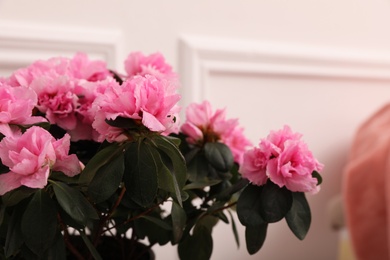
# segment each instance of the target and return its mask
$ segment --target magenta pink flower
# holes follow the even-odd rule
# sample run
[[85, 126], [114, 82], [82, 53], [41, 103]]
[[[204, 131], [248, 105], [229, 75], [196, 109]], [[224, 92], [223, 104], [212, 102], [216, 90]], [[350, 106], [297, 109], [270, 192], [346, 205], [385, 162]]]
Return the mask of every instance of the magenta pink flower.
[[313, 171], [321, 171], [323, 167], [314, 157], [306, 144], [301, 139], [301, 135], [297, 133], [293, 133], [289, 127], [285, 126], [284, 128], [278, 131], [272, 131], [266, 139], [262, 139], [258, 148], [254, 148], [245, 153], [243, 163], [240, 167], [240, 172], [244, 178], [246, 178], [256, 185], [263, 185], [269, 179], [280, 187], [285, 187], [290, 190], [296, 192], [318, 192], [317, 179], [312, 176]]
[[240, 128], [237, 119], [226, 119], [226, 114], [225, 110], [218, 109], [213, 113], [210, 103], [205, 101], [200, 104], [193, 103], [188, 106], [186, 112], [186, 122], [182, 125], [181, 130], [187, 137], [187, 142], [197, 145], [202, 145], [207, 142], [221, 142], [225, 144], [230, 148], [237, 163], [241, 163], [245, 149], [250, 145], [250, 141], [244, 136], [242, 127]]
[[101, 141], [105, 139], [110, 142], [126, 140], [126, 136], [123, 133], [123, 129], [109, 126], [104, 120], [113, 120], [118, 117], [131, 118], [139, 121], [152, 131], [168, 134], [177, 131], [178, 126], [178, 122], [177, 118], [179, 110], [177, 103], [181, 97], [176, 93], [176, 89], [170, 85], [170, 81], [163, 79], [159, 79], [150, 75], [143, 76], [136, 76], [127, 80], [121, 85], [114, 81], [110, 81], [105, 88], [104, 92], [98, 95], [93, 104], [96, 114], [93, 126], [101, 135], [99, 139]]
[[137, 75], [145, 76], [146, 75], [152, 75], [158, 78], [168, 78], [172, 80], [177, 77], [177, 74], [173, 72], [172, 67], [166, 62], [164, 57], [160, 53], [156, 53], [146, 56], [140, 52], [134, 52], [130, 53], [125, 61], [125, 70], [130, 78], [131, 77]]
[[8, 167], [10, 171], [4, 174], [0, 174], [0, 196], [23, 185], [32, 188], [44, 188], [47, 184], [47, 182], [51, 169], [64, 172], [67, 176], [73, 176], [81, 172], [79, 161], [75, 155], [68, 155], [69, 145], [69, 136], [67, 135], [63, 138], [59, 140], [55, 140], [49, 132], [40, 127], [34, 126], [26, 130], [25, 134], [16, 134], [12, 136], [7, 136], [2, 139], [0, 143], [0, 158], [3, 164]]
[[25, 125], [37, 123], [47, 121], [42, 117], [38, 117], [32, 116], [33, 109], [37, 103], [37, 97], [36, 93], [32, 90], [24, 87], [12, 87], [4, 82], [0, 82], [0, 132], [4, 135], [11, 135], [9, 124]]

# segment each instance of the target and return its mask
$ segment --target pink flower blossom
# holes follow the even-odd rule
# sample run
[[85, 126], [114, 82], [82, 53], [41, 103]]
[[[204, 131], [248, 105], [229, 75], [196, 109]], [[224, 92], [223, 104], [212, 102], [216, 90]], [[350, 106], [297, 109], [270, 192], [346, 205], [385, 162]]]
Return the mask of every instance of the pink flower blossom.
[[47, 121], [41, 117], [32, 116], [33, 109], [37, 103], [37, 97], [36, 93], [32, 90], [24, 87], [12, 87], [4, 82], [0, 82], [0, 132], [4, 135], [11, 135], [11, 130], [9, 124], [27, 125]]
[[320, 189], [317, 185], [317, 179], [312, 176], [313, 171], [322, 171], [323, 165], [316, 160], [307, 146], [301, 139], [301, 134], [293, 133], [289, 127], [285, 126], [284, 128], [278, 131], [272, 131], [267, 138], [261, 140], [258, 148], [256, 147], [248, 151], [244, 155], [243, 163], [240, 167], [240, 172], [244, 178], [246, 178], [256, 185], [263, 185], [269, 179], [280, 187], [285, 187], [290, 190], [296, 192], [316, 192]]
[[146, 56], [140, 52], [131, 52], [125, 61], [125, 70], [130, 78], [131, 76], [139, 75], [144, 76], [149, 74], [154, 76], [158, 78], [167, 78], [172, 79], [177, 77], [176, 73], [174, 73], [171, 66], [166, 62], [164, 57], [160, 53], [156, 53]]
[[177, 103], [181, 97], [176, 93], [176, 89], [170, 85], [170, 81], [163, 79], [159, 79], [151, 75], [145, 76], [136, 76], [127, 80], [121, 86], [113, 80], [106, 85], [104, 92], [98, 95], [93, 104], [96, 114], [93, 126], [101, 135], [99, 139], [101, 141], [105, 139], [110, 142], [119, 142], [126, 139], [122, 129], [110, 126], [104, 120], [113, 120], [118, 117], [131, 118], [139, 121], [152, 131], [159, 132], [166, 134], [177, 131], [178, 125], [177, 117], [179, 110]]
[[70, 60], [69, 67], [69, 72], [72, 77], [79, 79], [84, 79], [88, 81], [93, 82], [103, 80], [110, 76], [111, 74], [107, 68], [106, 62], [99, 60], [93, 61], [89, 60], [88, 56], [84, 53], [78, 53]]
[[12, 136], [6, 136], [0, 142], [0, 158], [3, 164], [8, 167], [10, 171], [4, 174], [0, 174], [0, 196], [23, 185], [32, 188], [44, 188], [47, 184], [47, 182], [51, 169], [60, 171], [69, 176], [73, 176], [81, 172], [80, 165], [76, 155], [68, 155], [69, 145], [69, 136], [67, 135], [63, 138], [59, 140], [55, 140], [49, 132], [40, 127], [34, 126], [26, 130], [25, 134], [16, 134]]
[[38, 97], [37, 109], [44, 114], [51, 124], [56, 124], [71, 134], [72, 141], [96, 139], [98, 134], [91, 127], [93, 117], [91, 114], [91, 105], [96, 95], [94, 93], [95, 89], [94, 84], [107, 78], [111, 75], [104, 61], [90, 61], [85, 53], [78, 53], [72, 58], [57, 57], [46, 60], [40, 60], [25, 68], [20, 69], [14, 73], [7, 81], [13, 86], [24, 86], [32, 89], [37, 93]]
[[37, 108], [43, 113], [44, 113], [51, 124], [56, 124], [60, 127], [66, 130], [71, 130], [75, 128], [77, 123], [75, 112], [75, 110], [78, 105], [78, 97], [75, 95], [73, 82], [66, 76], [54, 76], [43, 76], [34, 80], [29, 86], [37, 93], [38, 99], [38, 103]]
[[246, 148], [250, 145], [250, 141], [244, 136], [242, 127], [240, 128], [237, 119], [226, 119], [226, 111], [221, 109], [216, 110], [213, 114], [211, 104], [207, 101], [205, 101], [200, 104], [193, 103], [188, 106], [186, 112], [186, 122], [182, 125], [181, 130], [187, 137], [187, 142], [197, 145], [201, 145], [206, 142], [221, 142], [227, 145], [231, 149], [234, 159], [237, 163], [241, 163]]

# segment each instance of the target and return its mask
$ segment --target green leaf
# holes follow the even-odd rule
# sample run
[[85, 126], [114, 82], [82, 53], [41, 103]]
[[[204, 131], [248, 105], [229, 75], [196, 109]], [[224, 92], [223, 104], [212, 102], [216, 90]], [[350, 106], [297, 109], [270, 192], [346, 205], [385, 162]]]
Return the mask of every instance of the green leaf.
[[317, 180], [317, 185], [323, 184], [322, 183], [323, 180], [322, 177], [317, 171], [313, 171], [312, 173], [312, 177], [316, 178]]
[[209, 172], [208, 162], [203, 154], [197, 153], [191, 160], [188, 164], [188, 168], [189, 180], [195, 183], [196, 182], [204, 182], [208, 180], [208, 170]]
[[165, 138], [178, 147], [179, 147], [181, 143], [181, 139], [176, 137], [170, 136], [166, 136], [163, 138]]
[[210, 143], [206, 143], [204, 147], [205, 155], [209, 163], [219, 171], [225, 172], [229, 171], [232, 167], [234, 163], [234, 159], [231, 151], [229, 147], [222, 143], [216, 142], [212, 142]]
[[21, 228], [24, 240], [29, 249], [40, 257], [51, 247], [57, 231], [57, 212], [55, 203], [46, 192], [42, 190], [38, 190], [34, 195], [28, 205], [23, 215], [21, 223]]
[[104, 201], [111, 197], [118, 189], [123, 177], [124, 169], [124, 154], [120, 154], [98, 170], [95, 176], [92, 180], [88, 188], [88, 192], [91, 197], [95, 203], [99, 203]]
[[178, 247], [178, 251], [180, 259], [193, 260], [209, 260], [211, 256], [213, 248], [213, 242], [210, 230], [206, 226], [200, 225], [195, 228], [193, 235], [187, 235], [183, 241], [179, 243]]
[[307, 201], [303, 192], [293, 192], [293, 201], [292, 206], [289, 212], [287, 213], [286, 218], [287, 223], [290, 229], [295, 235], [298, 239], [303, 240], [305, 237], [310, 227], [311, 221], [311, 213], [309, 205]]
[[172, 230], [172, 227], [164, 221], [159, 218], [151, 216], [145, 215], [144, 215], [140, 218], [143, 218], [151, 222], [152, 222], [158, 226], [166, 230]]
[[51, 181], [57, 200], [60, 205], [68, 215], [78, 223], [86, 226], [90, 221], [95, 219], [99, 219], [98, 215], [94, 208], [89, 201], [85, 198], [81, 192], [76, 189], [71, 187], [64, 183]]
[[125, 167], [124, 180], [126, 188], [126, 192], [132, 200], [141, 206], [146, 207], [151, 205], [156, 197], [158, 186], [158, 170], [159, 172], [158, 164], [152, 150], [153, 148], [149, 145], [141, 140], [137, 142], [130, 143], [127, 148], [125, 154]]
[[22, 186], [19, 188], [8, 192], [2, 196], [1, 195], [2, 202], [3, 202], [5, 206], [10, 207], [8, 206], [13, 206], [17, 204], [21, 201], [29, 197], [36, 192], [36, 189], [32, 189], [24, 186]]
[[66, 257], [66, 252], [64, 238], [60, 232], [58, 231], [57, 230], [57, 235], [52, 246], [49, 248], [48, 253], [48, 259], [64, 260], [68, 259]]
[[106, 119], [105, 121], [108, 125], [119, 128], [128, 129], [136, 129], [141, 125], [136, 124], [136, 123], [134, 120], [134, 119], [122, 117], [117, 117], [116, 119], [112, 120]]
[[85, 244], [89, 250], [95, 260], [102, 260], [101, 256], [100, 255], [87, 236], [84, 231], [80, 231], [80, 234]]
[[173, 200], [171, 211], [172, 222], [173, 228], [173, 244], [177, 244], [180, 240], [183, 234], [184, 229], [186, 224], [187, 217], [186, 213], [182, 207], [175, 202]]
[[185, 184], [187, 180], [187, 172], [186, 163], [184, 158], [177, 146], [168, 138], [164, 136], [155, 136], [153, 140], [157, 148], [168, 156], [171, 160], [173, 167], [173, 181], [175, 189], [175, 193], [178, 200], [178, 204], [182, 206], [182, 197], [183, 195], [181, 191]]
[[17, 253], [20, 249], [24, 242], [23, 235], [22, 235], [20, 223], [25, 209], [24, 204], [25, 203], [22, 203], [15, 208], [14, 209], [9, 220], [4, 250], [6, 259], [7, 258], [9, 258]]
[[237, 202], [237, 214], [240, 221], [242, 225], [247, 226], [259, 226], [265, 222], [261, 215], [261, 200], [260, 200], [263, 189], [263, 186], [257, 186], [250, 183], [243, 191], [240, 196]]
[[108, 162], [113, 158], [117, 156], [121, 153], [123, 148], [119, 145], [116, 143], [114, 143], [110, 145], [101, 150], [95, 155], [92, 158], [86, 165], [82, 172], [81, 173], [79, 179], [79, 183], [82, 185], [87, 185], [91, 182], [99, 168], [106, 164]]
[[268, 181], [263, 187], [260, 199], [260, 212], [262, 217], [266, 222], [271, 223], [277, 222], [284, 218], [290, 209], [292, 205], [292, 192], [288, 190], [288, 189], [284, 187], [280, 188], [279, 186], [270, 181]]
[[252, 255], [258, 252], [261, 248], [266, 238], [268, 223], [261, 223], [263, 224], [253, 226], [249, 225], [250, 226], [246, 226], [245, 231], [246, 245], [248, 253]]
[[222, 200], [229, 199], [233, 194], [238, 192], [240, 191], [248, 185], [249, 181], [246, 179], [241, 179], [239, 180], [231, 186], [225, 189], [220, 193], [216, 195], [215, 196], [217, 200]]
[[228, 212], [230, 216], [232, 225], [232, 229], [234, 236], [237, 246], [238, 249], [240, 245], [239, 234], [238, 236], [237, 226], [236, 226], [234, 218], [231, 212], [232, 211], [228, 211]]
[[221, 180], [215, 179], [216, 180], [202, 179], [204, 180], [195, 181], [197, 182], [192, 182], [184, 186], [183, 190], [198, 189], [203, 189], [203, 188], [215, 185], [221, 183]]

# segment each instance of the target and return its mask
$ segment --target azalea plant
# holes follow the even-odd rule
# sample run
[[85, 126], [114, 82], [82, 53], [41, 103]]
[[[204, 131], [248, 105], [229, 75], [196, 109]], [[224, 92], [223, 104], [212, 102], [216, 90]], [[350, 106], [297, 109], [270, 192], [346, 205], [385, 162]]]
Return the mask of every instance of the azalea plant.
[[[210, 259], [213, 247], [212, 229], [220, 221], [231, 224], [238, 246], [239, 239], [233, 214], [237, 214], [240, 222], [245, 228], [246, 247], [249, 254], [255, 254], [263, 245], [269, 224], [285, 219], [294, 235], [303, 240], [309, 230], [311, 219], [310, 208], [305, 197], [306, 192], [315, 193], [319, 190], [323, 165], [317, 161], [302, 139], [287, 126], [272, 132], [254, 148], [236, 119], [227, 119], [225, 109], [214, 110], [208, 101], [190, 104], [186, 109], [186, 120], [181, 124], [179, 116], [178, 76], [160, 53], [145, 55], [135, 51], [125, 59], [125, 75], [108, 69], [104, 61], [93, 61], [81, 52], [70, 58], [59, 57], [37, 61], [0, 80], [0, 259], [33, 259], [142, 259], [153, 245], [177, 244], [180, 259]], [[145, 246], [138, 246], [140, 240]]]

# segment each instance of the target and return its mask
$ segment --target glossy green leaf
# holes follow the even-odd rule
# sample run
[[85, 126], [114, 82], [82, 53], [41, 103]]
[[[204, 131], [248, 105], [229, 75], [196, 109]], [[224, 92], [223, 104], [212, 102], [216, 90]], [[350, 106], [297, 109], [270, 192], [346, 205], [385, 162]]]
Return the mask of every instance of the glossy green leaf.
[[211, 256], [213, 248], [213, 242], [210, 230], [205, 226], [201, 225], [196, 227], [194, 231], [193, 235], [187, 235], [183, 241], [179, 243], [178, 247], [178, 251], [180, 259], [193, 260], [209, 260]]
[[288, 190], [284, 187], [281, 188], [277, 185], [270, 181], [268, 181], [264, 186], [260, 198], [260, 212], [262, 217], [265, 221], [269, 223], [273, 223], [279, 221], [285, 217], [287, 213], [290, 209], [292, 205], [292, 192]]
[[247, 226], [259, 226], [265, 222], [261, 215], [261, 200], [260, 200], [263, 189], [263, 186], [257, 186], [250, 183], [243, 191], [240, 196], [237, 202], [237, 206], [236, 208], [238, 217], [242, 225]]
[[177, 244], [180, 240], [183, 234], [184, 229], [186, 224], [187, 217], [186, 213], [182, 207], [175, 202], [173, 201], [172, 203], [171, 214], [173, 229], [173, 244]]
[[99, 169], [94, 177], [91, 182], [88, 188], [88, 192], [90, 196], [94, 202], [99, 203], [106, 200], [112, 196], [118, 189], [123, 177], [124, 169], [124, 158], [123, 154], [119, 154], [116, 158], [109, 162]]
[[173, 172], [172, 176], [175, 189], [175, 194], [178, 200], [178, 204], [182, 206], [182, 199], [183, 195], [181, 191], [185, 184], [187, 180], [187, 172], [186, 163], [184, 158], [177, 146], [168, 138], [164, 136], [155, 136], [153, 141], [157, 148], [169, 157], [172, 163], [173, 167]]
[[82, 239], [89, 250], [91, 254], [95, 260], [102, 260], [101, 256], [100, 255], [97, 251], [96, 249], [90, 240], [87, 236], [84, 231], [81, 231], [80, 234], [82, 238]]
[[17, 253], [20, 249], [24, 242], [23, 237], [21, 230], [21, 221], [24, 211], [24, 204], [20, 204], [15, 208], [14, 209], [9, 220], [8, 225], [7, 232], [4, 249], [6, 259], [7, 258], [9, 258]]
[[57, 229], [57, 215], [56, 204], [49, 196], [46, 192], [42, 190], [38, 190], [34, 195], [28, 205], [23, 215], [21, 223], [21, 228], [24, 240], [29, 249], [33, 252], [39, 256], [43, 256], [46, 250], [50, 248], [56, 235]]
[[88, 162], [83, 170], [80, 175], [79, 182], [82, 185], [87, 185], [87, 187], [94, 177], [98, 169], [117, 156], [121, 153], [123, 148], [117, 144], [113, 143], [101, 150], [93, 156], [93, 158]]
[[48, 250], [47, 255], [47, 259], [65, 260], [67, 259], [66, 254], [65, 244], [63, 235], [58, 231], [57, 230], [57, 234], [53, 244]]
[[178, 147], [179, 147], [181, 143], [181, 139], [176, 137], [170, 136], [164, 136], [164, 138], [168, 140], [172, 143]]
[[303, 240], [305, 237], [310, 227], [311, 221], [311, 213], [309, 205], [303, 192], [293, 192], [293, 201], [292, 206], [290, 210], [286, 215], [286, 220], [288, 225], [290, 229], [295, 235], [298, 239]]
[[323, 178], [322, 180], [322, 176], [316, 171], [313, 171], [312, 174], [313, 177], [317, 179], [317, 185], [318, 185], [322, 184]]
[[246, 226], [245, 231], [246, 246], [248, 253], [252, 255], [256, 253], [260, 250], [264, 243], [266, 237], [268, 225], [268, 223], [263, 223], [259, 225], [250, 226], [252, 225]]
[[234, 236], [237, 246], [238, 249], [240, 245], [240, 243], [237, 227], [235, 221], [235, 220], [232, 213], [230, 212], [232, 211], [228, 211], [228, 212], [230, 216], [232, 225], [232, 229]]
[[192, 182], [188, 184], [183, 187], [183, 190], [199, 189], [203, 189], [203, 188], [219, 184], [220, 182], [221, 184], [221, 180], [216, 179], [212, 180], [206, 179], [202, 179], [204, 180], [195, 181], [197, 182]]
[[130, 118], [118, 117], [116, 119], [112, 120], [106, 119], [105, 121], [108, 125], [119, 128], [128, 129], [135, 129], [139, 127], [141, 125], [136, 124], [135, 120]]
[[127, 148], [125, 154], [125, 167], [124, 180], [127, 192], [132, 200], [141, 206], [146, 207], [151, 205], [156, 197], [158, 186], [158, 173], [159, 169], [157, 160], [154, 155], [151, 146], [141, 140], [137, 142], [131, 143]]
[[85, 226], [93, 219], [98, 219], [99, 217], [97, 213], [93, 207], [87, 199], [83, 195], [80, 191], [76, 189], [71, 187], [64, 183], [51, 181], [53, 185], [53, 189], [56, 196], [57, 200], [60, 205], [69, 216], [73, 218], [76, 222]]
[[208, 170], [209, 172], [208, 162], [203, 154], [196, 154], [188, 164], [188, 168], [189, 180], [194, 183], [208, 182]]
[[225, 189], [218, 194], [215, 195], [216, 199], [218, 200], [222, 200], [229, 199], [233, 194], [238, 192], [244, 189], [249, 183], [250, 182], [246, 179], [241, 179], [229, 187]]
[[141, 217], [149, 221], [166, 230], [172, 230], [172, 227], [160, 218], [155, 217], [146, 215], [144, 215]]
[[209, 142], [211, 143], [206, 143], [204, 147], [205, 155], [206, 158], [210, 164], [218, 170], [224, 172], [228, 172], [232, 167], [234, 163], [234, 159], [231, 151], [229, 147], [226, 145], [222, 143], [216, 142]]
[[9, 207], [17, 204], [21, 201], [29, 197], [36, 192], [36, 189], [32, 189], [24, 186], [19, 187], [19, 188], [6, 193], [7, 194], [2, 195], [1, 199], [5, 206]]

